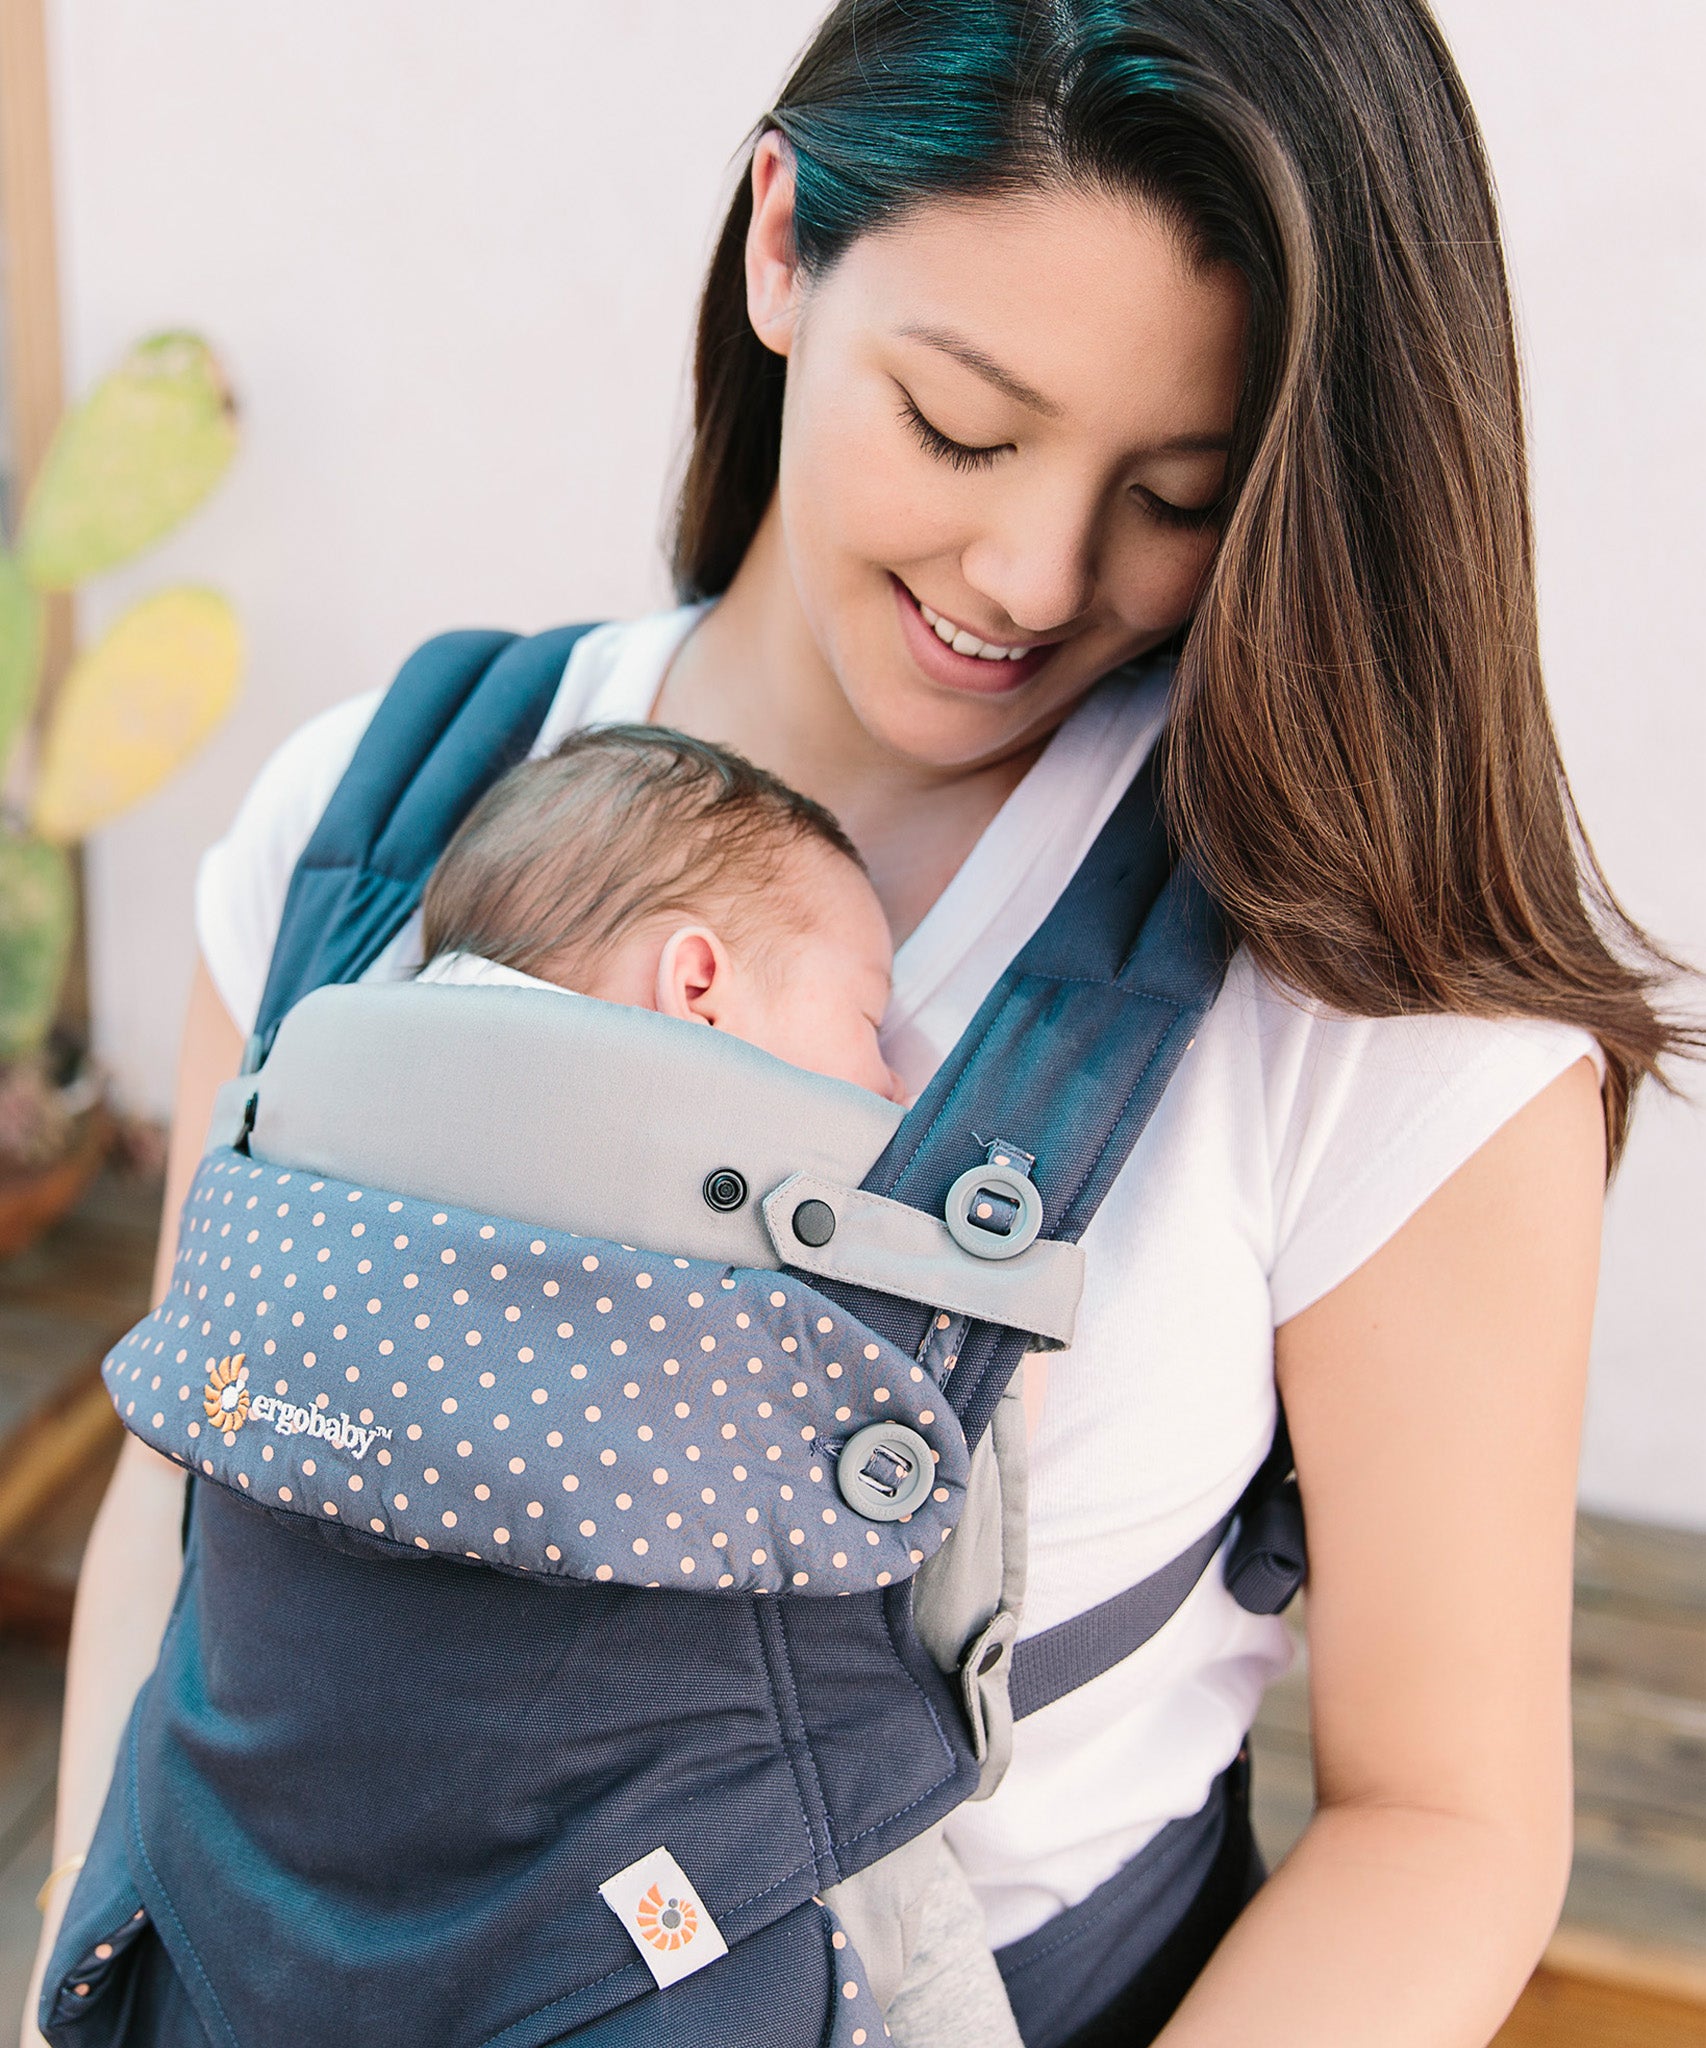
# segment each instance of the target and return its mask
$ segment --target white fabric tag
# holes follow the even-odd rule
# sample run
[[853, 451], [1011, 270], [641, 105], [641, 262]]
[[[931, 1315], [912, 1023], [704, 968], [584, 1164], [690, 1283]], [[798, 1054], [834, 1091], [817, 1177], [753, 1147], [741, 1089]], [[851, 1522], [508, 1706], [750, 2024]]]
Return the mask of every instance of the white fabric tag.
[[599, 1893], [630, 1935], [659, 1987], [669, 1986], [728, 1953], [726, 1942], [681, 1866], [666, 1848], [659, 1847], [601, 1883]]

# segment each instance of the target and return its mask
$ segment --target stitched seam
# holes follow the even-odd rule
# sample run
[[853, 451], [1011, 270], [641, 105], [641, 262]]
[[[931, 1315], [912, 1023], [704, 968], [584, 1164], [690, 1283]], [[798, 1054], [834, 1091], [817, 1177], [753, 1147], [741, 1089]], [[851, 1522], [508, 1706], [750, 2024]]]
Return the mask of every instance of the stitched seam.
[[1025, 984], [1059, 987], [1091, 987], [1117, 994], [1124, 1000], [1158, 1005], [1172, 1012], [1171, 1020], [1151, 1056], [1123, 1097], [1106, 1138], [1072, 1188], [1071, 1196], [1062, 1206], [1067, 1213], [1103, 1160], [1134, 1096], [1140, 1091], [1184, 1009], [1177, 999], [1121, 988], [1118, 983], [1094, 977], [1028, 972], [1017, 979], [968, 1054], [939, 1111], [890, 1180], [891, 1188], [916, 1162], [920, 1154], [948, 1118], [970, 1078], [975, 1061], [1020, 990]]
[[784, 1611], [776, 1611], [775, 1643], [781, 1667], [781, 1677], [787, 1689], [788, 1704], [799, 1729], [799, 1740], [809, 1774], [812, 1793], [821, 1818], [822, 1834], [826, 1850], [832, 1859], [834, 1855], [833, 1834], [828, 1803], [825, 1796], [808, 1726], [800, 1702], [786, 1632], [786, 1615]]
[[883, 1625], [898, 1668], [921, 1700], [949, 1757], [949, 1767], [912, 1800], [845, 1838], [848, 1846], [889, 1825], [928, 1800], [956, 1775], [959, 1767], [952, 1742], [943, 1728], [935, 1706], [906, 1665], [896, 1638], [893, 1621], [886, 1600], [883, 1604]]
[[129, 1738], [130, 1784], [130, 1831], [134, 1847], [157, 1890], [165, 1913], [183, 1944], [232, 2047], [239, 2048], [238, 2039], [203, 1963], [172, 1901], [159, 1871], [151, 1859], [143, 1837], [140, 1810], [140, 1779], [137, 1754], [137, 1723], [133, 1720]]
[[[597, 1978], [580, 1985], [511, 2022], [496, 2034], [487, 2037], [480, 2048], [498, 2048], [519, 2029], [527, 2027], [583, 1995], [641, 1965], [641, 1959], [637, 1958], [634, 1962], [626, 1964]], [[724, 1909], [723, 1918], [727, 1919], [778, 1889], [802, 1871], [812, 1867], [809, 1862], [801, 1862], [774, 1883], [738, 1904]], [[814, 1902], [815, 1894], [809, 1894], [799, 1902], [799, 1906]], [[751, 1939], [768, 1929], [758, 1929], [744, 1939]], [[645, 1996], [648, 1986], [640, 1986], [640, 1995]]]
[[[768, 1612], [755, 1605], [753, 1615], [759, 1646], [774, 1695], [785, 1695], [801, 1727], [803, 1737], [804, 1726], [784, 1644], [772, 1644]], [[794, 1788], [797, 1806], [813, 1852], [814, 1869], [818, 1859], [819, 1827], [813, 1824], [799, 1762], [795, 1753], [797, 1744], [783, 1725], [779, 1706], [775, 1715], [778, 1734]], [[828, 1817], [816, 1775], [815, 1760], [809, 1758], [811, 1780], [822, 1819], [821, 1836], [834, 1853]], [[778, 1652], [784, 1669], [778, 1671]]]
[[[642, 1965], [642, 1959], [636, 1957], [633, 1962], [626, 1963], [600, 1977], [587, 1982], [508, 2023], [496, 2033], [486, 2037], [480, 2048], [496, 2048], [518, 2030], [529, 2026], [589, 1991]], [[644, 1994], [643, 1985], [639, 1993]]]
[[[838, 1255], [811, 1247], [815, 1264], [808, 1265], [795, 1253], [790, 1255], [801, 1270], [813, 1275], [881, 1293], [887, 1291], [869, 1279], [866, 1274], [838, 1262]], [[1073, 1329], [1053, 1327], [1038, 1330], [1033, 1324], [1006, 1323], [995, 1317], [983, 1315], [959, 1302], [940, 1294], [928, 1305], [976, 1320], [997, 1328], [1070, 1340]], [[850, 1213], [858, 1215], [857, 1198], [873, 1205], [893, 1198], [876, 1196], [865, 1190], [837, 1189], [829, 1182], [819, 1182], [842, 1199], [855, 1198], [849, 1205]], [[1022, 1257], [1039, 1246], [1057, 1246], [1063, 1253], [1073, 1248], [1062, 1240], [1039, 1237]], [[931, 1212], [919, 1210], [915, 1204], [895, 1204], [926, 1215]], [[1045, 1252], [1042, 1264], [1059, 1264]], [[1050, 1284], [1045, 1280], [1038, 1285]]]

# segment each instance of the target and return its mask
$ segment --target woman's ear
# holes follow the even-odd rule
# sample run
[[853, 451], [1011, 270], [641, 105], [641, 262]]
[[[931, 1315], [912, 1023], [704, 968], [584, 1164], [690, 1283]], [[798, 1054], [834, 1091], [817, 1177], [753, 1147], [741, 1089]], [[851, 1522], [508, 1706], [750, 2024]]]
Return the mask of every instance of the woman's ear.
[[731, 960], [720, 938], [706, 926], [691, 926], [679, 929], [666, 940], [658, 961], [654, 1007], [659, 1014], [716, 1026], [727, 1007], [733, 978]]
[[794, 235], [795, 174], [792, 153], [782, 135], [769, 129], [758, 140], [751, 163], [752, 213], [746, 241], [745, 266], [749, 320], [758, 338], [768, 348], [785, 358], [790, 352], [799, 310], [798, 267]]

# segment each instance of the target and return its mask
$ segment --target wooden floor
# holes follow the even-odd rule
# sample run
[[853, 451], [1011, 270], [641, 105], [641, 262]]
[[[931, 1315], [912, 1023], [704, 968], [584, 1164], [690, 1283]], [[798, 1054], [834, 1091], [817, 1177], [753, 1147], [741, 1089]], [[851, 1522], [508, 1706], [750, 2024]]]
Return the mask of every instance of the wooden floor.
[[[1553, 1968], [1538, 1973], [1496, 2048], [1706, 2048], [1706, 1538], [1583, 1516], [1578, 1540], [1575, 1695], [1578, 1781], [1578, 1855]], [[157, 1197], [148, 1185], [108, 1178], [47, 1245], [0, 1269], [0, 2044], [24, 1993], [38, 1925], [32, 1898], [48, 1868], [64, 1635], [80, 1549], [117, 1447], [116, 1429], [88, 1438], [89, 1410], [77, 1410], [104, 1349], [145, 1309]], [[1310, 1812], [1306, 1677], [1302, 1664], [1271, 1691], [1255, 1735], [1257, 1828], [1272, 1862], [1295, 1840]], [[21, 1521], [7, 1506], [30, 1505], [28, 1488], [18, 1486], [19, 1446], [55, 1483]]]

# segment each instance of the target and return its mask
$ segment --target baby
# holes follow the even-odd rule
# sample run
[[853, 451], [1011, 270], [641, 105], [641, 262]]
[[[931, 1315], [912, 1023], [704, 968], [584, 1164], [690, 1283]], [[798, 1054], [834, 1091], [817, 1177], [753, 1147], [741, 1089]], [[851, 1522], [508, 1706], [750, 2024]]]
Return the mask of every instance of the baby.
[[[796, 1065], [903, 1100], [901, 1084], [884, 1060], [877, 1036], [890, 991], [893, 948], [884, 914], [856, 850], [828, 811], [734, 753], [659, 727], [611, 726], [575, 734], [547, 758], [525, 762], [498, 781], [469, 815], [439, 861], [424, 896], [422, 981], [453, 984], [508, 983], [562, 988], [722, 1029]], [[887, 2016], [892, 2037], [908, 2048], [964, 2042], [983, 2048], [1022, 2048], [974, 1895], [945, 1843], [925, 1897], [905, 1978]]]

